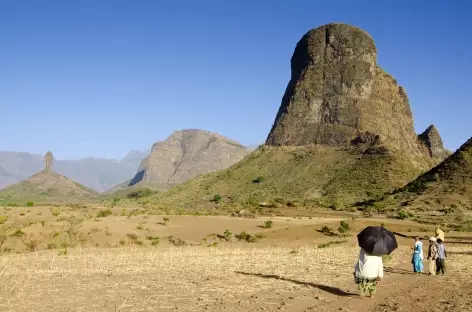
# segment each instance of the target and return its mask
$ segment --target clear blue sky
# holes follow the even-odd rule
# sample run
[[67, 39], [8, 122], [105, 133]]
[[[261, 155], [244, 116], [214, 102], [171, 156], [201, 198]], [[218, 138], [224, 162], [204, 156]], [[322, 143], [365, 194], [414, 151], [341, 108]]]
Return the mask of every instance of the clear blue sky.
[[148, 149], [155, 141], [164, 139], [176, 129], [199, 128], [217, 132], [246, 144], [262, 143], [270, 130], [290, 76], [290, 58], [297, 42], [308, 30], [330, 22], [342, 22], [365, 28], [373, 37], [377, 44], [379, 64], [405, 87], [410, 99], [417, 133], [434, 123], [439, 129], [448, 148], [455, 150], [472, 135], [471, 75], [472, 71], [472, 5], [467, 1], [388, 1], [214, 0], [184, 1], [132, 0], [46, 1], [0, 0], [0, 149], [43, 153], [49, 149], [60, 159], [75, 159], [88, 156], [120, 158], [132, 149]]

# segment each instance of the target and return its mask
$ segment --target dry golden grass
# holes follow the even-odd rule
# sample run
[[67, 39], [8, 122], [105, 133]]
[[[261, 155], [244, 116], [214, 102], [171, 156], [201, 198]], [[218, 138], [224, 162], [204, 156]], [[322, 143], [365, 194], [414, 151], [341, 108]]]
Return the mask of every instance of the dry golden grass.
[[336, 289], [352, 279], [352, 267], [359, 249], [353, 246], [341, 246], [321, 249], [305, 247], [296, 249], [285, 247], [255, 249], [251, 248], [228, 247], [224, 248], [174, 247], [151, 249], [136, 248], [75, 250], [68, 256], [59, 256], [53, 252], [43, 252], [3, 256], [0, 260], [0, 311], [152, 311], [171, 310], [178, 306], [179, 311], [199, 311], [206, 307], [212, 310], [224, 309], [234, 311], [261, 308], [275, 309], [280, 306], [290, 307], [295, 304], [289, 297], [307, 298], [316, 295], [327, 298], [338, 297], [321, 289], [333, 286], [332, 292], [344, 292]]

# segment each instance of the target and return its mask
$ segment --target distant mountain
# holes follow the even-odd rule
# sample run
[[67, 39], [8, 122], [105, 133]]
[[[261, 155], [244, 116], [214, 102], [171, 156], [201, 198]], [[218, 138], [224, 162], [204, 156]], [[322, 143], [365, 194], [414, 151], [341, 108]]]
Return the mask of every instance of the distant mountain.
[[185, 129], [187, 130], [176, 131], [168, 138], [164, 141], [158, 142], [153, 145], [151, 153], [140, 165], [134, 178], [127, 182], [116, 186], [110, 191], [115, 191], [124, 188], [134, 186], [146, 186], [157, 189], [165, 189], [184, 182], [199, 175], [209, 173], [227, 168], [237, 162], [243, 159], [249, 152], [247, 148], [232, 140], [218, 134], [196, 129]]
[[[100, 158], [88, 158], [77, 160], [55, 160], [55, 171], [59, 174], [66, 176], [98, 192], [102, 192], [130, 178], [136, 173], [136, 169], [144, 158], [148, 155], [149, 151], [130, 151], [123, 159], [119, 160]], [[0, 189], [21, 181], [40, 171], [43, 167], [43, 156], [21, 152], [0, 151]]]
[[0, 190], [0, 203], [9, 203], [24, 204], [29, 201], [36, 203], [58, 203], [91, 202], [98, 197], [98, 193], [62, 175], [56, 173], [53, 169], [53, 157], [51, 152], [48, 152], [45, 157], [43, 170], [20, 182]]

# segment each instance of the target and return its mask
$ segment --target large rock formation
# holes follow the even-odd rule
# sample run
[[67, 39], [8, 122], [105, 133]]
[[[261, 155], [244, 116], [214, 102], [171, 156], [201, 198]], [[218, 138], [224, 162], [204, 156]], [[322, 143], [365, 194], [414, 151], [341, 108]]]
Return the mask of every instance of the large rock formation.
[[48, 151], [45, 156], [44, 163], [44, 170], [53, 170], [53, 155], [51, 151]]
[[414, 130], [412, 114], [405, 90], [397, 84], [396, 80], [382, 70], [376, 63], [377, 53], [373, 39], [364, 30], [344, 24], [329, 24], [310, 31], [298, 42], [291, 61], [292, 74], [273, 127], [265, 144], [278, 146], [320, 144], [335, 146], [346, 146], [361, 139], [367, 135], [394, 148], [399, 148], [420, 155], [422, 150]]
[[444, 148], [442, 139], [438, 131], [434, 125], [429, 126], [423, 133], [418, 136], [418, 138], [425, 148], [431, 157], [444, 158], [449, 155], [449, 151]]
[[205, 174], [226, 168], [241, 160], [249, 152], [246, 148], [238, 143], [220, 135], [206, 131], [194, 129], [175, 131], [169, 138], [164, 141], [158, 142], [153, 145], [151, 153], [141, 164], [136, 175], [127, 185], [131, 186], [141, 183], [146, 183], [157, 188], [167, 188], [174, 185], [182, 183], [189, 179], [201, 174]]

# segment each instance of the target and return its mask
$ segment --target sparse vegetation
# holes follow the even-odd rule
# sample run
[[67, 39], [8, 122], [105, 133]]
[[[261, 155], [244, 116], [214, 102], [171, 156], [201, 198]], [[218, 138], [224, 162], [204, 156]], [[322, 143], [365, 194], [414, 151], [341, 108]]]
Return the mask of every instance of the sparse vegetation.
[[8, 217], [4, 216], [0, 216], [0, 225], [5, 223], [8, 219]]
[[262, 235], [258, 234], [255, 235], [247, 233], [243, 231], [238, 234], [235, 235], [236, 239], [237, 239], [240, 241], [245, 241], [250, 243], [254, 243], [256, 242], [263, 237]]
[[269, 220], [268, 220], [264, 222], [264, 226], [263, 227], [267, 229], [272, 228], [273, 225], [273, 221]]
[[320, 244], [319, 243], [318, 248], [324, 248], [331, 247], [331, 246], [340, 244], [348, 242], [345, 240], [341, 240], [343, 241], [330, 241], [326, 243]]
[[345, 221], [340, 221], [340, 227], [338, 229], [339, 233], [343, 235], [347, 234], [351, 229], [349, 224]]
[[188, 244], [185, 241], [179, 238], [174, 238], [173, 236], [169, 236], [168, 239], [168, 240], [172, 245], [177, 246], [185, 246]]
[[99, 218], [104, 218], [109, 216], [113, 214], [114, 213], [110, 210], [109, 209], [105, 210], [102, 210], [98, 212], [96, 217]]
[[25, 231], [24, 233], [21, 229], [16, 230], [14, 233], [11, 234], [12, 237], [21, 237], [25, 235]]
[[133, 191], [127, 194], [127, 198], [134, 199], [142, 198], [147, 197], [153, 194], [154, 193], [151, 189], [147, 188], [143, 189], [141, 189]]

